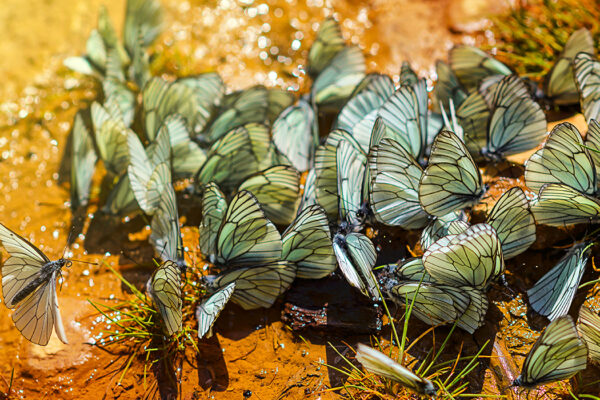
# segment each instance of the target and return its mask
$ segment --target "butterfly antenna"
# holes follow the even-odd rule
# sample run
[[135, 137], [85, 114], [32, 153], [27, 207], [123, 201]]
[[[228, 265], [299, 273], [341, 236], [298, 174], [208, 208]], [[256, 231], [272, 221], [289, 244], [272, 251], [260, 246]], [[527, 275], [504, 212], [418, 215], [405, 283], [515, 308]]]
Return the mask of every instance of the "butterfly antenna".
[[70, 261], [93, 265], [100, 265], [96, 262], [92, 262], [81, 260], [74, 259], [70, 259]]

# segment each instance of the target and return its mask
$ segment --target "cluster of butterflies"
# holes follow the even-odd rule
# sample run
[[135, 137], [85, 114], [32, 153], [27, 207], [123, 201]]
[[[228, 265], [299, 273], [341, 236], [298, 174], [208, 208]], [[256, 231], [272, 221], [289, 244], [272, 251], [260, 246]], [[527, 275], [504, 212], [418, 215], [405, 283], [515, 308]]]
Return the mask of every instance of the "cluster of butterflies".
[[[308, 93], [297, 100], [290, 92], [258, 86], [230, 93], [217, 73], [207, 73], [168, 81], [151, 75], [148, 48], [161, 31], [161, 13], [157, 0], [128, 0], [122, 42], [105, 12], [100, 13], [98, 27], [88, 38], [85, 56], [68, 58], [64, 63], [73, 70], [96, 77], [101, 84], [103, 97], [75, 116], [69, 150], [71, 161], [71, 204], [74, 210], [87, 207], [95, 166], [100, 159], [106, 169], [102, 212], [119, 217], [143, 214], [152, 220], [150, 240], [161, 263], [147, 282], [147, 290], [163, 320], [167, 336], [182, 330], [182, 277], [186, 270], [174, 181], [188, 179], [201, 212], [198, 247], [214, 273], [201, 281], [209, 295], [197, 306], [198, 337], [209, 335], [213, 324], [228, 300], [248, 310], [272, 305], [296, 278], [320, 279], [339, 269], [349, 283], [375, 302], [384, 295], [401, 305], [412, 302], [414, 315], [430, 325], [454, 323], [471, 334], [483, 324], [488, 305], [486, 291], [504, 272], [505, 260], [525, 252], [536, 239], [536, 223], [558, 226], [595, 222], [600, 218], [596, 170], [600, 170], [600, 127], [595, 120], [600, 109], [599, 65], [590, 33], [583, 28], [572, 35], [547, 80], [544, 93], [490, 55], [472, 46], [458, 46], [450, 51], [449, 63], [437, 63], [438, 80], [429, 98], [426, 82], [404, 62], [397, 87], [389, 76], [366, 72], [364, 55], [357, 47], [347, 45], [335, 19], [324, 21], [308, 54], [307, 70], [314, 83]], [[533, 309], [553, 320], [529, 355], [518, 383], [528, 386], [570, 377], [585, 364], [588, 353], [567, 314], [589, 257], [589, 242], [575, 245], [528, 293]], [[26, 240], [2, 226], [0, 240], [11, 256], [2, 267], [2, 287], [6, 306], [16, 309], [12, 318], [26, 339], [45, 346], [54, 326], [59, 338], [66, 343], [56, 297], [56, 279], [67, 260], [52, 261]], [[465, 210], [477, 204], [487, 193], [477, 162], [499, 163], [512, 155], [535, 149], [547, 137], [545, 116], [538, 99], [562, 105], [580, 102], [590, 127], [585, 143], [575, 127], [561, 123], [550, 133], [544, 146], [526, 162], [526, 184], [539, 193], [531, 205], [521, 187], [510, 188], [497, 202], [483, 223], [470, 225]], [[384, 267], [386, 273], [375, 276], [376, 248], [364, 227], [379, 224], [408, 230], [421, 229], [423, 257]], [[600, 317], [586, 310], [584, 336], [597, 347]], [[338, 113], [327, 136], [320, 134], [319, 114]], [[547, 357], [557, 361], [540, 369], [532, 364]], [[571, 351], [574, 341], [586, 354]]]

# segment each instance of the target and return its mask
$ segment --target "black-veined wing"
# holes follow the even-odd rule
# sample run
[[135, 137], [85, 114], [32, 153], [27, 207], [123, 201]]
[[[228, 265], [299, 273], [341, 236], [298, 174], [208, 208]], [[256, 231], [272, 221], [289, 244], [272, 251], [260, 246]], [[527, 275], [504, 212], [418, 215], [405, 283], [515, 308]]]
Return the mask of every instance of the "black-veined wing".
[[70, 186], [71, 192], [71, 207], [74, 209], [78, 207], [87, 205], [89, 198], [89, 192], [92, 178], [98, 157], [96, 154], [93, 141], [88, 129], [85, 125], [81, 112], [78, 112], [75, 117], [73, 125], [72, 134], [71, 180]]
[[378, 221], [387, 225], [400, 226], [405, 229], [415, 229], [425, 227], [429, 217], [420, 206], [418, 189], [422, 173], [421, 167], [402, 145], [390, 138], [383, 138], [379, 144], [371, 149], [369, 156], [369, 165], [371, 178], [370, 191], [370, 205], [375, 217]]
[[321, 24], [317, 33], [315, 40], [311, 46], [308, 56], [308, 71], [311, 76], [316, 76], [331, 63], [336, 55], [345, 48], [345, 42], [341, 30], [337, 21], [332, 18], [327, 18]]
[[337, 158], [337, 150], [338, 146], [341, 141], [346, 141], [352, 144], [358, 151], [362, 151], [360, 145], [348, 132], [340, 130], [332, 130], [329, 134], [326, 140], [325, 144], [319, 146], [316, 151], [315, 158], [315, 194], [317, 202], [325, 209], [330, 219], [337, 220], [338, 216], [338, 181]]
[[423, 155], [426, 139], [426, 132], [422, 132], [421, 125], [421, 118], [419, 104], [419, 99], [415, 90], [412, 86], [401, 86], [381, 107], [378, 112], [378, 116], [381, 117], [387, 128], [394, 133], [393, 138], [401, 144], [415, 159], [419, 159]]
[[269, 103], [269, 91], [263, 86], [255, 86], [245, 90], [227, 95], [222, 103], [219, 115], [216, 118], [210, 125], [206, 131], [207, 136], [210, 141], [214, 141], [222, 137], [233, 129], [249, 123], [264, 123], [267, 119], [267, 114]]
[[561, 54], [546, 78], [545, 83], [545, 95], [556, 105], [563, 105], [576, 104], [579, 100], [579, 95], [575, 79], [573, 67], [573, 61], [577, 54], [582, 52], [592, 54], [595, 52], [594, 41], [590, 32], [587, 29], [583, 28], [576, 31], [569, 37]]
[[314, 82], [311, 89], [311, 96], [313, 101], [323, 110], [337, 110], [349, 97], [357, 86], [365, 76], [366, 65], [364, 56], [362, 52], [358, 47], [350, 46], [343, 49], [336, 54], [331, 62], [319, 73]]
[[303, 191], [298, 209], [298, 213], [302, 212], [306, 208], [312, 205], [317, 204], [316, 193], [316, 172], [315, 168], [311, 168], [306, 175], [303, 186]]
[[537, 147], [545, 137], [546, 131], [546, 120], [544, 112], [528, 93], [525, 85], [517, 76], [511, 75], [503, 78], [495, 89], [491, 105], [492, 110], [487, 133], [487, 144], [482, 150], [483, 156], [493, 159], [501, 159], [506, 156], [520, 153]]
[[183, 116], [187, 122], [189, 128], [193, 129], [197, 112], [196, 98], [192, 89], [188, 86], [179, 82], [170, 83], [158, 77], [154, 77], [147, 83], [142, 92], [142, 101], [144, 114], [145, 132], [148, 140], [153, 141], [158, 133], [160, 128], [164, 123], [167, 117], [172, 114], [179, 114]]
[[520, 386], [531, 388], [547, 383], [568, 379], [587, 366], [588, 350], [584, 342], [580, 337], [570, 315], [564, 315], [549, 324], [535, 343], [527, 356], [523, 365], [521, 375], [513, 382], [513, 386]]
[[428, 167], [424, 170], [419, 187], [419, 200], [424, 210], [428, 213], [435, 216], [442, 216], [477, 203], [485, 191], [479, 169], [462, 141], [453, 133], [449, 131], [442, 131], [436, 138], [433, 144]]
[[340, 220], [348, 222], [353, 227], [357, 227], [361, 225], [362, 219], [360, 215], [361, 208], [365, 201], [365, 176], [367, 160], [367, 156], [360, 148], [356, 148], [350, 141], [340, 141], [336, 150], [337, 176], [337, 190], [339, 197], [339, 210]]
[[175, 191], [171, 185], [167, 185], [161, 195], [158, 208], [154, 214], [151, 223], [151, 230], [150, 241], [163, 261], [175, 261], [182, 269], [185, 268], [184, 254], [184, 250], [181, 236]]
[[569, 186], [584, 194], [594, 194], [597, 190], [597, 183], [595, 166], [589, 151], [585, 148], [581, 135], [575, 126], [567, 122], [555, 126], [551, 132], [543, 148], [532, 155], [525, 165], [525, 178], [527, 186], [537, 192], [545, 183], [561, 183]]
[[437, 285], [436, 287], [442, 290], [452, 298], [457, 312], [457, 317], [456, 322], [457, 326], [469, 333], [473, 333], [483, 325], [485, 316], [488, 310], [489, 302], [485, 293], [478, 289], [467, 286], [458, 287], [443, 285]]
[[449, 54], [449, 63], [452, 70], [462, 85], [469, 91], [477, 89], [481, 81], [486, 78], [493, 75], [509, 75], [513, 72], [508, 67], [485, 52], [475, 47], [463, 45], [452, 48]]
[[435, 326], [443, 324], [452, 324], [463, 314], [467, 307], [463, 302], [457, 303], [455, 299], [450, 295], [433, 283], [417, 282], [403, 282], [391, 288], [388, 293], [391, 299], [399, 306], [408, 308], [412, 305], [411, 317], [414, 316], [425, 323], [431, 326]]
[[313, 133], [313, 128], [315, 116], [313, 110], [306, 101], [299, 100], [298, 104], [289, 107], [281, 113], [274, 123], [272, 128], [273, 142], [279, 151], [287, 157], [295, 168], [302, 173], [310, 168], [316, 145]]
[[589, 351], [589, 358], [598, 363], [600, 363], [600, 316], [590, 308], [583, 305], [580, 309], [577, 324], [577, 328], [579, 333], [586, 343]]
[[589, 257], [589, 246], [585, 243], [579, 243], [571, 248], [567, 254], [530, 289], [527, 292], [531, 306], [537, 313], [545, 316], [552, 321], [568, 312], [581, 280]]
[[182, 295], [181, 286], [182, 282], [180, 269], [176, 263], [172, 261], [165, 261], [155, 270], [147, 284], [147, 290], [161, 316], [164, 323], [165, 332], [170, 336], [178, 332], [182, 329]]
[[66, 58], [63, 63], [66, 67], [76, 72], [92, 76], [98, 79], [102, 79], [106, 65], [107, 49], [101, 36], [97, 30], [93, 28], [86, 42], [86, 54], [82, 56], [74, 56]]
[[0, 223], [0, 243], [11, 256], [4, 260], [2, 267], [2, 292], [5, 304], [9, 309], [15, 309], [12, 318], [17, 328], [25, 338], [36, 344], [43, 345], [47, 344], [54, 329], [59, 339], [64, 343], [68, 343], [64, 330], [58, 304], [56, 292], [56, 283], [60, 269], [68, 262], [63, 259], [52, 262], [36, 247], [28, 241]]
[[280, 225], [287, 225], [291, 223], [295, 216], [299, 202], [300, 182], [300, 177], [297, 171], [292, 167], [279, 165], [260, 172], [246, 179], [238, 188], [238, 193], [244, 190], [253, 194], [259, 202], [267, 217], [274, 223]]
[[529, 208], [529, 204], [524, 192], [520, 187], [513, 187], [502, 195], [493, 208], [487, 218], [486, 222], [494, 228], [502, 245], [502, 252], [505, 260], [522, 253], [530, 247], [536, 241], [536, 227], [534, 218]]
[[132, 133], [124, 124], [122, 120], [110, 117], [95, 131], [96, 143], [98, 147], [99, 153], [106, 169], [115, 176], [119, 176], [125, 172], [129, 163], [129, 155], [127, 141], [128, 133]]
[[596, 180], [600, 179], [600, 125], [596, 119], [592, 119], [588, 121], [588, 130], [585, 139], [585, 145], [589, 151], [589, 154], [594, 162], [594, 165], [596, 169]]
[[161, 33], [163, 24], [163, 15], [161, 6], [159, 1], [155, 0], [128, 0], [126, 4], [125, 22], [123, 28], [123, 39], [126, 50], [132, 55], [134, 54], [134, 49], [140, 40], [144, 47], [148, 47], [158, 36]]
[[166, 118], [162, 127], [160, 128], [158, 136], [165, 130], [170, 141], [170, 146], [172, 154], [172, 165], [174, 176], [184, 178], [190, 177], [200, 169], [206, 160], [206, 155], [204, 150], [195, 142], [191, 138], [187, 127], [184, 118], [178, 114], [172, 114]]
[[433, 279], [425, 269], [421, 258], [414, 258], [408, 260], [401, 264], [396, 266], [392, 271], [393, 275], [401, 281], [412, 281], [430, 283], [435, 281]]
[[130, 165], [128, 167], [128, 174], [131, 188], [140, 207], [146, 214], [152, 215], [158, 207], [162, 193], [166, 186], [171, 186], [170, 146], [169, 137], [167, 131], [161, 131], [157, 137], [157, 141], [145, 149], [137, 136], [133, 132], [128, 132], [127, 140], [129, 152]]
[[553, 183], [542, 186], [537, 201], [530, 207], [537, 223], [545, 225], [561, 227], [576, 224], [594, 223], [600, 221], [600, 203], [594, 198], [581, 193], [569, 186]]
[[448, 64], [442, 61], [438, 61], [436, 64], [436, 70], [437, 80], [432, 92], [432, 107], [435, 112], [441, 112], [442, 107], [447, 108], [451, 99], [454, 105], [454, 106], [458, 108], [468, 96], [467, 92], [463, 88], [458, 79]]
[[203, 188], [202, 195], [202, 199], [201, 203], [202, 209], [201, 221], [199, 227], [199, 240], [200, 250], [204, 258], [214, 263], [216, 260], [216, 243], [219, 229], [221, 225], [227, 210], [227, 202], [224, 195], [216, 184], [210, 183]]
[[216, 247], [218, 264], [228, 267], [263, 264], [280, 260], [282, 249], [281, 236], [275, 226], [266, 216], [255, 196], [247, 191], [241, 191], [236, 194], [231, 201], [219, 230]]
[[470, 225], [466, 220], [466, 216], [464, 212], [460, 211], [461, 212], [453, 212], [443, 216], [433, 218], [421, 232], [420, 243], [422, 249], [425, 250], [433, 243], [445, 236], [450, 235], [456, 235], [461, 233], [468, 229]]
[[276, 299], [288, 289], [296, 276], [296, 269], [293, 264], [286, 261], [274, 261], [268, 263], [239, 268], [230, 271], [226, 271], [218, 276], [206, 278], [209, 289], [215, 291], [227, 287], [230, 283], [235, 282], [235, 289], [230, 300], [239, 305], [246, 310], [272, 306]]
[[362, 234], [353, 232], [345, 235], [338, 233], [333, 237], [333, 249], [341, 270], [347, 281], [353, 286], [359, 289], [365, 296], [378, 299], [379, 295], [378, 285], [373, 273], [372, 269], [376, 262], [377, 254], [374, 245], [368, 237]]
[[247, 177], [263, 169], [261, 166], [265, 161], [271, 145], [269, 130], [265, 125], [252, 123], [234, 129], [212, 145], [207, 155], [207, 160], [197, 172], [194, 179], [198, 189], [211, 182], [217, 183], [226, 193], [233, 191]]
[[295, 264], [297, 268], [297, 277], [307, 279], [317, 279], [325, 277], [335, 270], [336, 266], [336, 259], [333, 252], [329, 226], [329, 221], [324, 211], [320, 206], [315, 204], [303, 209], [290, 226], [284, 232], [282, 236], [282, 259]]
[[359, 343], [357, 349], [356, 358], [363, 366], [369, 372], [395, 381], [408, 388], [420, 394], [431, 396], [435, 395], [437, 391], [431, 381], [417, 375], [408, 369], [379, 351], [363, 344]]
[[480, 157], [480, 150], [487, 145], [487, 133], [488, 123], [490, 116], [490, 109], [482, 94], [477, 91], [473, 91], [461, 104], [456, 110], [456, 114], [457, 120], [463, 131], [464, 142], [471, 155], [475, 157]]
[[198, 323], [198, 338], [201, 339], [205, 337], [209, 339], [212, 335], [212, 327], [221, 312], [231, 297], [235, 289], [235, 280], [213, 294], [198, 306], [195, 313]]
[[423, 256], [424, 267], [436, 282], [458, 287], [463, 286], [470, 286], [482, 290], [486, 290], [491, 282], [500, 276], [504, 271], [504, 262], [501, 245], [494, 228], [486, 224], [477, 224], [470, 227], [462, 233], [443, 237], [428, 247]]
[[198, 134], [206, 128], [210, 120], [215, 114], [225, 95], [225, 85], [219, 74], [215, 72], [210, 72], [181, 78], [176, 81], [192, 88], [196, 98], [197, 111], [196, 109], [195, 124], [192, 132]]
[[579, 53], [575, 58], [574, 65], [576, 81], [579, 89], [580, 99], [580, 105], [585, 118], [588, 123], [593, 119], [600, 119], [600, 62], [593, 56], [587, 53]]

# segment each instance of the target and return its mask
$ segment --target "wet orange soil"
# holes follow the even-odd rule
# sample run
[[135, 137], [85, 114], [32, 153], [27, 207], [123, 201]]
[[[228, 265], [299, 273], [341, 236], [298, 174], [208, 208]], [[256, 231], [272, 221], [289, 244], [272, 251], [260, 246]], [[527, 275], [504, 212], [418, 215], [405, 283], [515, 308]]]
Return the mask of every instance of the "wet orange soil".
[[[349, 41], [360, 45], [367, 55], [368, 68], [397, 76], [400, 62], [407, 59], [424, 74], [430, 72], [435, 58], [444, 58], [449, 45], [463, 39], [449, 31], [446, 17], [450, 0], [342, 0], [237, 0], [183, 2], [165, 0], [167, 30], [155, 48], [160, 55], [153, 65], [156, 71], [178, 75], [217, 70], [233, 90], [258, 83], [302, 90], [305, 86], [302, 64], [319, 21], [335, 12]], [[93, 83], [60, 67], [62, 58], [82, 52], [87, 34], [95, 25], [98, 5], [105, 2], [118, 27], [123, 17], [124, 1], [77, 0], [32, 1], [5, 0], [0, 10], [0, 29], [2, 33], [0, 71], [5, 80], [0, 88], [0, 220], [38, 246], [53, 260], [63, 253], [71, 218], [68, 189], [57, 172], [75, 111], [93, 100], [96, 92]], [[73, 258], [101, 263], [97, 265], [75, 263], [65, 272], [59, 301], [70, 345], [64, 345], [54, 336], [47, 347], [36, 346], [23, 339], [13, 326], [8, 309], [0, 309], [0, 392], [6, 392], [11, 384], [11, 398], [98, 399], [132, 399], [174, 396], [167, 383], [158, 388], [154, 376], [169, 382], [160, 364], [150, 372], [144, 385], [142, 364], [136, 360], [119, 385], [119, 378], [129, 350], [125, 347], [107, 347], [114, 355], [88, 343], [101, 341], [107, 321], [94, 310], [89, 301], [110, 305], [130, 296], [104, 263], [112, 266], [140, 288], [152, 269], [135, 265], [130, 259], [147, 261], [152, 249], [142, 240], [150, 229], [138, 218], [114, 233], [107, 221], [87, 220], [84, 232], [71, 247]], [[182, 399], [242, 399], [245, 394], [257, 399], [337, 398], [328, 388], [339, 385], [343, 377], [323, 364], [343, 366], [345, 362], [326, 343], [330, 342], [343, 354], [348, 354], [346, 345], [369, 340], [368, 336], [338, 336], [333, 334], [293, 333], [280, 321], [280, 305], [268, 310], [245, 312], [234, 306], [227, 306], [217, 323], [215, 338], [198, 343], [200, 356], [190, 351], [176, 369], [181, 378], [178, 394]], [[560, 251], [548, 248], [571, 243], [570, 234], [560, 230], [542, 230], [535, 250], [508, 263], [508, 279], [514, 294], [500, 288], [489, 293], [496, 306], [490, 307], [486, 325], [471, 337], [455, 333], [450, 348], [456, 350], [464, 340], [463, 354], [474, 354], [487, 339], [494, 341], [483, 354], [493, 356], [473, 373], [471, 392], [497, 395], [510, 381], [502, 376], [514, 376], [543, 325], [530, 316], [523, 294], [560, 256]], [[380, 231], [379, 242], [403, 255], [406, 245], [414, 249], [418, 234]], [[197, 258], [197, 232], [187, 225], [182, 230], [192, 265]], [[487, 178], [494, 184], [491, 200], [513, 183], [522, 184], [518, 169], [514, 179]], [[530, 395], [548, 399], [566, 396], [566, 385], [558, 384]], [[421, 358], [432, 342], [428, 336], [411, 349], [410, 356]], [[408, 333], [414, 339], [427, 328], [414, 320]], [[98, 189], [93, 191], [90, 216], [98, 205]], [[600, 374], [599, 369], [591, 369], [583, 375], [591, 381]], [[599, 308], [597, 284], [587, 292], [597, 300], [592, 305]], [[600, 393], [597, 385], [582, 389], [587, 393]], [[590, 269], [583, 280], [591, 280], [598, 275]], [[435, 337], [443, 337], [448, 330], [438, 329]], [[586, 298], [580, 294], [574, 303], [579, 304]], [[384, 328], [382, 337], [389, 338], [389, 329]]]

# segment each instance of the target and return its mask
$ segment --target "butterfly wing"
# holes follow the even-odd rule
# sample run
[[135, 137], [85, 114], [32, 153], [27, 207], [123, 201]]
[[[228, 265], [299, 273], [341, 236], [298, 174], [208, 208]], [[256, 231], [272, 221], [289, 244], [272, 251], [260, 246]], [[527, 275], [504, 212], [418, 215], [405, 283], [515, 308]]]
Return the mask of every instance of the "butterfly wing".
[[164, 261], [161, 265], [153, 274], [148, 283], [148, 291], [163, 320], [166, 332], [170, 336], [182, 330], [182, 302], [181, 279], [180, 270], [176, 263], [171, 261]]
[[274, 223], [280, 225], [287, 225], [291, 223], [296, 213], [299, 202], [300, 182], [300, 177], [297, 170], [292, 167], [279, 165], [260, 172], [255, 175], [250, 177], [243, 182], [238, 189], [238, 192], [245, 190], [253, 194], [259, 202], [267, 217]]
[[481, 81], [485, 78], [494, 75], [509, 75], [513, 72], [508, 67], [481, 50], [472, 46], [457, 46], [452, 48], [449, 54], [449, 59], [450, 67], [464, 87], [469, 91], [476, 89]]
[[567, 254], [530, 289], [527, 292], [531, 306], [538, 313], [545, 316], [552, 321], [568, 312], [581, 280], [589, 257], [589, 253], [585, 243], [582, 243], [571, 248]]
[[545, 225], [563, 227], [569, 225], [578, 224], [593, 223], [600, 220], [600, 203], [594, 198], [581, 193], [569, 186], [552, 183], [547, 184], [542, 187], [537, 201], [532, 205], [531, 210], [537, 223]]
[[426, 250], [423, 256], [424, 267], [436, 282], [458, 287], [463, 286], [470, 286], [484, 291], [493, 280], [499, 277], [504, 272], [504, 262], [500, 242], [494, 229], [488, 224], [477, 224], [470, 227], [461, 234], [445, 236], [434, 243]]
[[216, 253], [216, 243], [218, 232], [227, 210], [227, 202], [224, 195], [215, 183], [210, 183], [203, 189], [202, 204], [202, 212], [201, 221], [199, 227], [199, 238], [200, 250], [205, 259], [211, 259]]
[[196, 316], [198, 323], [198, 338], [201, 339], [205, 337], [210, 338], [212, 335], [212, 327], [221, 312], [231, 297], [235, 289], [235, 281], [230, 283], [210, 296], [210, 297], [202, 302], [196, 309]]
[[369, 157], [369, 166], [371, 173], [370, 205], [375, 217], [378, 221], [387, 225], [399, 226], [405, 229], [416, 229], [421, 228], [426, 224], [429, 217], [421, 207], [419, 200], [418, 189], [422, 173], [422, 169], [413, 157], [395, 140], [388, 138], [383, 138], [379, 145], [372, 148]]
[[336, 259], [333, 251], [328, 219], [323, 209], [319, 206], [315, 204], [304, 209], [282, 235], [282, 259], [296, 264], [297, 270], [297, 274], [299, 278], [310, 279], [317, 279], [325, 277], [335, 270], [336, 266]]
[[528, 187], [537, 191], [546, 183], [561, 183], [569, 186], [585, 194], [592, 194], [596, 192], [597, 188], [595, 165], [588, 151], [584, 146], [583, 139], [575, 126], [566, 122], [555, 126], [549, 136], [543, 148], [530, 157], [525, 166], [525, 179]]
[[494, 228], [502, 245], [502, 252], [505, 260], [522, 253], [530, 247], [536, 241], [536, 227], [533, 215], [529, 208], [529, 204], [523, 190], [519, 187], [513, 187], [502, 195], [488, 216], [486, 222]]
[[431, 381], [420, 377], [408, 369], [379, 351], [363, 344], [359, 343], [357, 349], [356, 358], [363, 366], [369, 372], [395, 381], [408, 388], [418, 393], [432, 396], [436, 394], [436, 389]]
[[184, 264], [184, 252], [179, 223], [179, 218], [176, 200], [176, 196], [172, 186], [167, 185], [161, 196], [159, 205], [151, 221], [151, 230], [150, 241], [163, 261], [174, 261], [180, 264]]
[[217, 237], [217, 259], [218, 263], [225, 266], [232, 265], [239, 266], [263, 264], [280, 260], [282, 248], [281, 236], [273, 223], [267, 219], [255, 196], [247, 191], [241, 191], [234, 196], [230, 203]]
[[56, 291], [56, 287], [57, 271], [51, 275], [50, 280], [42, 283], [34, 292], [17, 304], [15, 311], [12, 316], [15, 325], [25, 338], [36, 344], [43, 346], [47, 345], [54, 328], [60, 340], [67, 345], [68, 342], [64, 330], [58, 306]]
[[296, 270], [292, 263], [285, 261], [275, 261], [269, 263], [235, 269], [231, 271], [227, 271], [215, 278], [208, 281], [209, 290], [218, 290], [225, 287], [235, 281], [235, 290], [231, 297], [231, 301], [239, 305], [245, 310], [249, 310], [263, 307], [267, 308], [272, 306], [276, 299], [288, 289], [296, 276]]
[[590, 54], [586, 53], [579, 53], [575, 58], [574, 65], [575, 75], [580, 95], [580, 102], [581, 108], [587, 122], [593, 119], [600, 119], [600, 62]]
[[37, 247], [33, 246], [30, 242], [1, 224], [0, 225], [0, 242], [5, 249], [11, 256], [3, 262], [2, 271], [2, 290], [5, 303], [8, 308], [13, 308], [17, 305], [13, 302], [15, 296], [38, 276], [42, 267], [50, 261]]
[[276, 120], [273, 125], [272, 131], [273, 141], [278, 150], [288, 158], [292, 164], [298, 171], [302, 172], [309, 169], [314, 152], [314, 140], [312, 132], [315, 118], [313, 110], [306, 101], [300, 100], [297, 105], [291, 106], [282, 112]]
[[309, 51], [308, 58], [308, 69], [311, 76], [316, 76], [330, 64], [334, 58], [345, 46], [345, 42], [339, 25], [337, 21], [330, 17], [325, 20], [320, 26], [315, 39]]
[[87, 205], [89, 198], [89, 193], [92, 177], [94, 173], [95, 165], [98, 158], [95, 151], [93, 141], [87, 128], [84, 123], [81, 112], [78, 112], [75, 117], [73, 125], [72, 136], [71, 184], [71, 207], [74, 209], [78, 207]]
[[546, 383], [567, 379], [571, 377], [581, 370], [586, 368], [588, 352], [586, 345], [580, 337], [570, 316], [566, 315], [558, 318], [549, 324], [535, 343], [527, 356], [522, 368], [522, 373], [513, 384], [528, 387], [534, 387]]
[[354, 227], [359, 226], [361, 222], [358, 214], [363, 204], [363, 188], [365, 180], [365, 171], [367, 160], [366, 155], [358, 148], [348, 141], [341, 141], [338, 145], [336, 153], [337, 175], [337, 185], [339, 196], [339, 209], [340, 219], [348, 222]]
[[598, 363], [600, 363], [600, 316], [589, 308], [585, 306], [581, 306], [579, 313], [579, 317], [577, 323], [577, 328], [579, 333], [586, 343], [589, 351], [589, 358]]
[[419, 187], [419, 200], [424, 210], [428, 213], [435, 216], [442, 216], [476, 203], [484, 192], [481, 175], [473, 159], [468, 152], [463, 142], [453, 133], [449, 131], [442, 131], [436, 138], [433, 144], [428, 167], [424, 170]]

